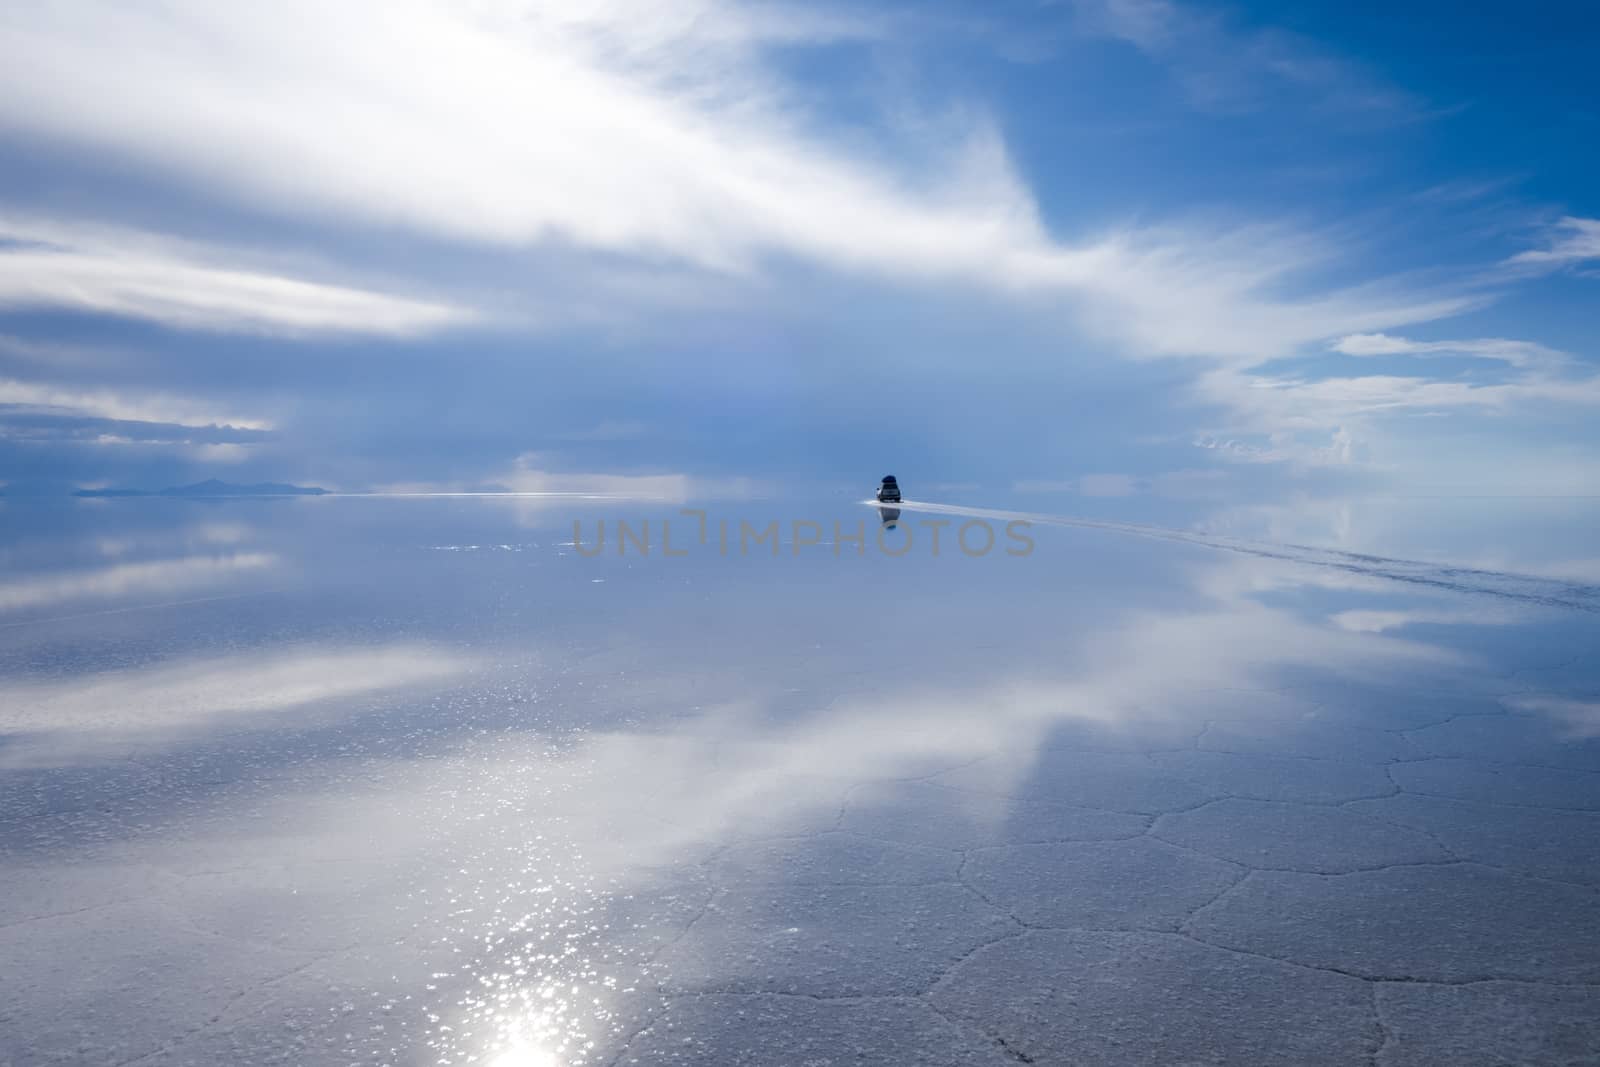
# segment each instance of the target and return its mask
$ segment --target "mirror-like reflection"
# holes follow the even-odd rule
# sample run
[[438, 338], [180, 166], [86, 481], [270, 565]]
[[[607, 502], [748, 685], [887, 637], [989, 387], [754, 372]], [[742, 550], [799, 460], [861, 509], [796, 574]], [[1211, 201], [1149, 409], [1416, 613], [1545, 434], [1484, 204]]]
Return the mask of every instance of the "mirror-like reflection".
[[[1410, 526], [1363, 543], [1347, 509], [1324, 541], [1302, 524], [1292, 542], [1176, 516], [1162, 526], [1032, 516], [1032, 552], [1007, 555], [1004, 526], [1021, 512], [873, 505], [844, 500], [705, 506], [705, 535], [673, 505], [485, 499], [291, 499], [210, 509], [173, 501], [100, 501], [69, 516], [9, 514], [4, 575], [0, 640], [0, 950], [7, 960], [7, 1055], [11, 1061], [590, 1064], [866, 1060], [922, 1063], [1173, 1062], [1204, 1048], [1217, 1062], [1467, 1062], [1480, 1053], [1439, 1021], [1468, 1010], [1536, 1018], [1489, 1055], [1539, 1062], [1546, 1034], [1594, 1036], [1600, 903], [1600, 701], [1592, 589], [1545, 530], [1432, 558]], [[650, 552], [614, 537], [593, 557], [576, 551], [572, 530], [619, 522], [653, 530]], [[159, 569], [162, 559], [267, 559], [245, 580]], [[995, 521], [996, 549], [978, 554], [959, 524]], [[151, 559], [139, 582], [104, 579]]]

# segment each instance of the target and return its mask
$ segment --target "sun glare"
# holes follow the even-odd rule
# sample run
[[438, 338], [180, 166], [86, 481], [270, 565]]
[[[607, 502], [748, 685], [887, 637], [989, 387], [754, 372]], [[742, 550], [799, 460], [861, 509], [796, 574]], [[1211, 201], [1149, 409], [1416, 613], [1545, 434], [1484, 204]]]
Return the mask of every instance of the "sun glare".
[[490, 1067], [562, 1067], [555, 1055], [543, 1049], [530, 1045], [519, 1044], [499, 1053], [491, 1062]]

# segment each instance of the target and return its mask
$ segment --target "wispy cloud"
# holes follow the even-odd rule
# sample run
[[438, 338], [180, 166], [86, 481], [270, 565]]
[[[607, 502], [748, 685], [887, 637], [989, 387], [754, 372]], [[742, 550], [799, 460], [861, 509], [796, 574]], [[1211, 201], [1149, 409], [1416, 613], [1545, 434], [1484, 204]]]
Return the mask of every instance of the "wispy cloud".
[[171, 4], [164, 15], [91, 1], [10, 19], [0, 33], [7, 123], [128, 155], [207, 188], [283, 211], [348, 219], [503, 246], [558, 239], [598, 249], [668, 255], [720, 269], [735, 269], [760, 245], [870, 265], [933, 251], [935, 261], [986, 251], [1013, 233], [1032, 233], [1026, 202], [980, 124], [956, 153], [956, 177], [936, 190], [897, 185], [886, 167], [826, 149], [786, 110], [783, 86], [756, 61], [762, 47], [840, 36], [839, 23], [784, 8], [758, 17], [735, 5], [698, 0], [574, 5], [298, 2], [272, 13], [188, 3]]
[[757, 484], [745, 478], [711, 478], [682, 473], [636, 473], [553, 469], [555, 457], [533, 451], [518, 456], [509, 468], [496, 469], [475, 480], [446, 482], [398, 482], [374, 486], [370, 492], [389, 495], [422, 496], [445, 495], [513, 495], [535, 510], [547, 502], [554, 503], [581, 497], [654, 501], [668, 503], [749, 498], [753, 495]]
[[47, 383], [0, 379], [0, 405], [15, 405], [61, 413], [122, 421], [157, 423], [191, 428], [220, 427], [261, 431], [272, 430], [273, 422], [265, 418], [243, 416], [212, 407], [201, 400], [168, 393], [124, 388], [88, 388]]
[[1329, 347], [1343, 354], [1360, 357], [1394, 356], [1466, 356], [1503, 362], [1515, 367], [1540, 367], [1551, 368], [1568, 362], [1568, 357], [1563, 353], [1532, 342], [1495, 338], [1466, 340], [1419, 341], [1378, 333], [1374, 334], [1352, 334], [1334, 341]]
[[1593, 260], [1600, 260], [1600, 220], [1569, 216], [1561, 219], [1554, 228], [1547, 248], [1522, 252], [1506, 261], [1513, 266], [1546, 270], [1578, 265]]
[[[1297, 276], [1340, 252], [1323, 239], [1257, 227], [1120, 227], [1072, 243], [1048, 232], [993, 123], [975, 109], [912, 131], [884, 123], [879, 149], [829, 134], [771, 58], [774, 49], [866, 38], [883, 31], [873, 20], [788, 7], [743, 7], [717, 0], [617, 1], [599, 4], [295, 2], [269, 10], [175, 1], [157, 15], [125, 5], [84, 0], [25, 8], [0, 28], [0, 123], [117, 156], [260, 210], [493, 247], [563, 249], [749, 278], [773, 261], [803, 261], [909, 284], [954, 283], [1069, 304], [1088, 328], [1137, 354], [1265, 355], [1342, 333], [1391, 328], [1460, 311], [1466, 299], [1397, 282], [1294, 294]], [[351, 290], [141, 260], [140, 271], [113, 269], [122, 258], [13, 249], [9, 289], [89, 308], [211, 323], [413, 332], [458, 320], [451, 308]], [[1258, 45], [1256, 62], [1286, 78], [1315, 78], [1309, 63]]]
[[561, 472], [543, 469], [546, 458], [537, 453], [527, 453], [518, 457], [511, 470], [503, 473], [496, 480], [510, 490], [523, 493], [582, 494], [671, 502], [746, 497], [752, 494], [753, 485], [745, 479], [707, 479], [680, 473], [652, 474]]
[[1201, 376], [1198, 389], [1208, 399], [1250, 416], [1249, 424], [1257, 429], [1293, 430], [1331, 429], [1360, 415], [1438, 413], [1466, 409], [1501, 412], [1538, 402], [1589, 406], [1600, 404], [1600, 379], [1593, 376], [1569, 379], [1533, 378], [1498, 384], [1480, 384], [1393, 375], [1374, 375], [1310, 379], [1262, 376], [1221, 368]]
[[1475, 602], [1470, 608], [1433, 607], [1396, 610], [1347, 610], [1331, 615], [1331, 621], [1343, 630], [1362, 633], [1384, 633], [1420, 625], [1505, 625], [1519, 621], [1525, 614], [1512, 609], [1490, 608]]
[[1201, 436], [1195, 443], [1229, 459], [1346, 465], [1363, 459], [1364, 431], [1381, 419], [1471, 413], [1491, 415], [1526, 414], [1551, 407], [1577, 410], [1600, 406], [1600, 377], [1566, 354], [1532, 342], [1498, 338], [1422, 341], [1378, 333], [1349, 335], [1331, 342], [1331, 350], [1362, 358], [1468, 356], [1500, 362], [1508, 367], [1502, 380], [1488, 381], [1390, 373], [1315, 377], [1232, 366], [1215, 367], [1199, 376], [1193, 391], [1202, 402], [1227, 409], [1232, 419], [1230, 426]]
[[151, 234], [42, 221], [0, 218], [0, 308], [59, 308], [143, 319], [181, 328], [278, 333], [368, 333], [409, 336], [471, 319], [466, 310], [349, 287], [314, 282], [228, 264], [226, 254], [168, 241]]
[[132, 437], [114, 434], [102, 434], [86, 440], [92, 446], [168, 450], [201, 463], [238, 464], [252, 457], [256, 446], [250, 442], [207, 442], [186, 438]]
[[1425, 112], [1418, 98], [1382, 81], [1369, 72], [1298, 35], [1280, 29], [1243, 26], [1218, 9], [1168, 0], [1068, 0], [1078, 32], [1125, 42], [1170, 69], [1194, 105], [1202, 110], [1226, 112], [1257, 110], [1280, 98], [1286, 90], [1310, 92], [1323, 106], [1340, 111], [1410, 118]]
[[59, 413], [59, 409], [0, 406], [0, 444], [19, 446], [31, 453], [61, 455], [68, 449], [97, 468], [105, 458], [117, 462], [173, 459], [194, 462], [235, 464], [258, 456], [276, 436], [272, 431], [239, 429], [231, 426], [187, 426], [161, 422], [125, 421]]

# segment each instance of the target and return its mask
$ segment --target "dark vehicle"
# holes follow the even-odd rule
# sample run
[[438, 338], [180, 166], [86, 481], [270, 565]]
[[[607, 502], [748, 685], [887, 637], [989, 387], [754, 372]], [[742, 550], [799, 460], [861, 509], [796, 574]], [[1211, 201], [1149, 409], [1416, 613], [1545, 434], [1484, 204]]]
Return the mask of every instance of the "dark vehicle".
[[876, 494], [876, 499], [883, 503], [898, 503], [902, 501], [901, 492], [896, 479], [892, 474], [882, 478], [882, 483]]

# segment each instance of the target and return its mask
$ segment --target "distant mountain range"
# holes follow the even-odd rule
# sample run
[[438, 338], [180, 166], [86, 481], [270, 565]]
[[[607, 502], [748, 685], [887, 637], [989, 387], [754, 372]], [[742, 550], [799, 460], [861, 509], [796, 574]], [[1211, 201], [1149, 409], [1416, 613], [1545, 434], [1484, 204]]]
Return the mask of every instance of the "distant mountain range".
[[319, 487], [304, 487], [279, 483], [260, 483], [249, 485], [232, 484], [212, 479], [189, 485], [153, 490], [129, 489], [79, 489], [73, 495], [80, 497], [233, 497], [256, 496], [308, 496], [323, 495], [330, 491]]

